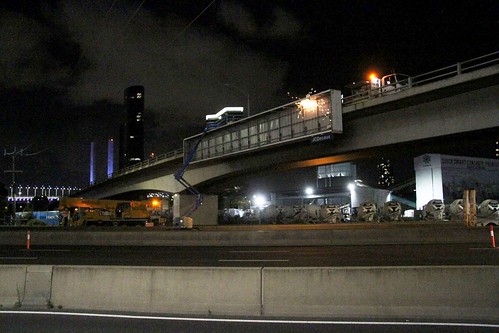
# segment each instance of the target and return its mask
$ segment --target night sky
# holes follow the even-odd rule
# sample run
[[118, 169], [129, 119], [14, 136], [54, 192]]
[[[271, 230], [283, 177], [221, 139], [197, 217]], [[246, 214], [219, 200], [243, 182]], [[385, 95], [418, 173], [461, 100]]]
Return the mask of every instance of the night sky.
[[[96, 143], [98, 177], [104, 177], [106, 170], [107, 139], [118, 139], [119, 124], [123, 110], [123, 90], [132, 85], [145, 85], [145, 152], [160, 154], [181, 147], [182, 138], [203, 131], [205, 114], [214, 113], [226, 106], [246, 106], [246, 97], [239, 89], [250, 94], [252, 114], [290, 102], [289, 95], [303, 97], [311, 90], [342, 89], [346, 84], [363, 79], [369, 70], [375, 70], [381, 75], [394, 71], [410, 75], [416, 75], [497, 51], [499, 44], [499, 7], [497, 1], [341, 1], [175, 0], [30, 1], [3, 0], [0, 5], [0, 147], [10, 153], [16, 147], [37, 155], [17, 157], [15, 166], [24, 172], [17, 176], [17, 183], [25, 185], [84, 186], [89, 180], [90, 141]], [[2, 154], [0, 167], [4, 170], [11, 169], [11, 158]], [[0, 182], [10, 185], [10, 175], [1, 172]]]

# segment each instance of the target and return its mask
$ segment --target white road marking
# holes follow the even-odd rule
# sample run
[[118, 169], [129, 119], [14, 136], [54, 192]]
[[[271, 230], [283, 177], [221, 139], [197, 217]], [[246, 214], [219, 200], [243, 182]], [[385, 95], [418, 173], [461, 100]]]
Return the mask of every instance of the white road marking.
[[287, 262], [290, 260], [270, 259], [260, 259], [262, 260], [256, 259], [250, 259], [246, 260], [240, 259], [220, 259], [217, 261], [222, 262]]
[[494, 247], [496, 248], [490, 247], [488, 248], [470, 248], [470, 250], [477, 250], [481, 251], [494, 250], [499, 250], [499, 247]]
[[0, 257], [0, 260], [38, 260], [38, 257]]
[[386, 321], [358, 321], [320, 320], [283, 320], [261, 319], [213, 318], [168, 317], [160, 316], [151, 316], [129, 315], [111, 314], [89, 313], [58, 312], [48, 311], [20, 311], [0, 310], [0, 314], [22, 314], [45, 315], [75, 316], [86, 317], [96, 317], [113, 318], [151, 320], [178, 321], [220, 322], [245, 323], [260, 323], [283, 324], [313, 324], [336, 325], [375, 325], [428, 326], [470, 327], [499, 328], [499, 324], [468, 323], [448, 322], [436, 322]]
[[31, 249], [29, 250], [25, 249], [21, 249], [18, 251], [29, 252], [69, 252], [72, 250], [66, 249]]
[[280, 250], [243, 250], [239, 251], [229, 251], [229, 253], [290, 253], [290, 251]]

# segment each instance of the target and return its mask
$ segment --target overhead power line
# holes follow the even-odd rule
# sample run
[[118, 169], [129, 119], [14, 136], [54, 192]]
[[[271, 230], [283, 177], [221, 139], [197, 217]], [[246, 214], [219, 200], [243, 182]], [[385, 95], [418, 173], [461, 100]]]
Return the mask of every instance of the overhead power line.
[[147, 0], [143, 0], [139, 5], [135, 11], [127, 22], [126, 25], [128, 25], [134, 18], [140, 10], [142, 6], [145, 2]]
[[212, 4], [216, 2], [216, 0], [213, 0], [209, 5], [200, 12], [184, 29], [178, 33], [172, 41], [167, 45], [168, 47], [175, 43], [190, 27], [193, 23], [207, 11], [212, 5]]
[[13, 201], [12, 210], [13, 218], [15, 218], [16, 206], [16, 190], [15, 186], [16, 184], [15, 177], [16, 173], [21, 173], [24, 171], [20, 170], [16, 170], [16, 156], [31, 156], [39, 154], [44, 151], [43, 150], [35, 153], [26, 153], [26, 151], [29, 147], [29, 146], [18, 150], [15, 146], [13, 151], [8, 153], [6, 149], [4, 149], [4, 156], [12, 156], [12, 169], [10, 170], [4, 170], [5, 173], [11, 173], [12, 175], [12, 193]]

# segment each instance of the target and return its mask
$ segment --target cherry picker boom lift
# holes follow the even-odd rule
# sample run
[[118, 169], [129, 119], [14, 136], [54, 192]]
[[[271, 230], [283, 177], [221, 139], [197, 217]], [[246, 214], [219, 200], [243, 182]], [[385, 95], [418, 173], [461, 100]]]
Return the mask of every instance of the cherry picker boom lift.
[[[203, 197], [201, 193], [184, 178], [184, 174], [186, 170], [193, 158], [195, 154], [200, 143], [208, 131], [208, 127], [205, 127], [201, 136], [185, 157], [184, 161], [182, 165], [178, 171], [174, 175], [175, 179], [184, 186], [189, 193], [196, 196], [196, 200], [194, 204], [187, 212], [184, 216], [191, 218], [191, 214], [197, 210], [202, 204]], [[181, 226], [183, 224], [181, 221]]]
[[[196, 196], [196, 200], [194, 204], [183, 217], [193, 218], [190, 215], [198, 209], [202, 205], [203, 199], [202, 194], [184, 178], [184, 174], [187, 168], [194, 157], [199, 145], [208, 131], [215, 129], [219, 127], [241, 119], [244, 111], [242, 107], [226, 107], [215, 114], [211, 115], [206, 115], [206, 125], [202, 134], [186, 155], [183, 163], [179, 170], [174, 175], [175, 179], [183, 185], [189, 193]], [[183, 220], [179, 223], [183, 228]]]

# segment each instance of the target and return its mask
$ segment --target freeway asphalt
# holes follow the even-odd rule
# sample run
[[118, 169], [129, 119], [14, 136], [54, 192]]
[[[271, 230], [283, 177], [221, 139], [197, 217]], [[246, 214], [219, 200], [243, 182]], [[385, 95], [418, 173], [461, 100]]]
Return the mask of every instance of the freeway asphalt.
[[287, 246], [265, 247], [224, 247], [139, 246], [34, 246], [29, 249], [19, 246], [0, 246], [0, 264], [76, 265], [164, 266], [259, 267], [321, 267], [372, 266], [410, 266], [433, 265], [499, 265], [499, 249], [488, 247], [483, 244], [469, 243], [459, 244], [396, 244], [341, 246]]
[[173, 230], [167, 227], [159, 228], [96, 228], [78, 229], [46, 228], [30, 229], [30, 248], [27, 249], [27, 232], [23, 229], [0, 228], [0, 264], [82, 265], [177, 266], [281, 266], [309, 267], [342, 266], [399, 266], [422, 265], [499, 265], [499, 249], [492, 248], [488, 228], [482, 227], [468, 228], [459, 223], [389, 223], [298, 225], [204, 226], [191, 230]]

